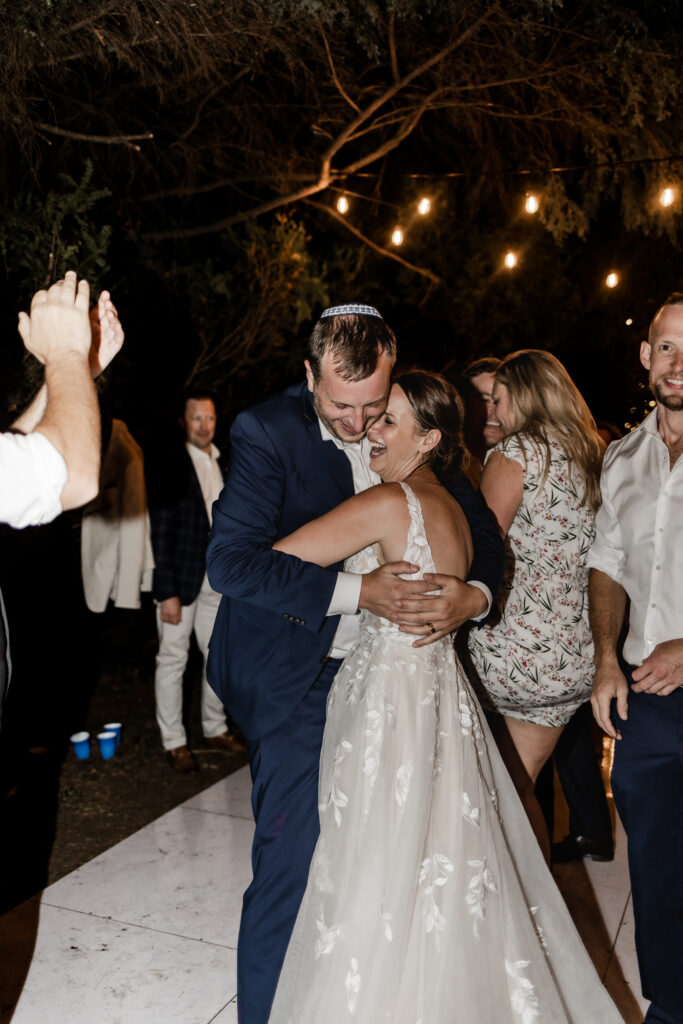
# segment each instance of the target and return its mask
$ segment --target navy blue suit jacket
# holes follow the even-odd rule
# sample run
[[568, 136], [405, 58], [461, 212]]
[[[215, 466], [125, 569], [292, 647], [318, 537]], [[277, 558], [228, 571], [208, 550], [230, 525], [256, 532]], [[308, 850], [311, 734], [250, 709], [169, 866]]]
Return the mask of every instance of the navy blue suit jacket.
[[[311, 687], [330, 648], [339, 619], [325, 616], [343, 563], [324, 568], [272, 549], [273, 542], [330, 510], [354, 493], [351, 465], [345, 454], [330, 441], [323, 441], [309, 390], [304, 382], [240, 414], [232, 424], [230, 466], [223, 491], [213, 508], [213, 526], [207, 555], [209, 582], [223, 596], [212, 636], [207, 671], [210, 684], [249, 739], [257, 739], [281, 723]], [[475, 558], [469, 578], [485, 582], [494, 594], [501, 582], [504, 565], [504, 548], [493, 516], [462, 474], [445, 483], [465, 510], [473, 535]]]

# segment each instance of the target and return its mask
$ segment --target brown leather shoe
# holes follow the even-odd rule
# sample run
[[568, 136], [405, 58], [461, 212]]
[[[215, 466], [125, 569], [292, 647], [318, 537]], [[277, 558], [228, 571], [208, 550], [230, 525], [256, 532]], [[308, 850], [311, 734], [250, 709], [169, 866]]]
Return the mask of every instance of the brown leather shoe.
[[214, 737], [205, 737], [204, 741], [207, 747], [231, 753], [246, 753], [246, 745], [234, 733], [226, 732]]
[[189, 748], [185, 745], [180, 746], [166, 751], [166, 757], [172, 769], [178, 773], [187, 774], [195, 773], [199, 771], [199, 766]]

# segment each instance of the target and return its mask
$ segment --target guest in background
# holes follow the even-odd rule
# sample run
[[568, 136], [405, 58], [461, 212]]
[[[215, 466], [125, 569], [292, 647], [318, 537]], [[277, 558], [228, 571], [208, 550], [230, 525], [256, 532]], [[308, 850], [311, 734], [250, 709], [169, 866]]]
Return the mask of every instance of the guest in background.
[[104, 453], [100, 473], [100, 488], [97, 497], [83, 509], [81, 529], [81, 564], [84, 594], [87, 606], [91, 612], [104, 612], [110, 599], [117, 608], [140, 609], [140, 593], [151, 591], [154, 565], [142, 450], [130, 433], [126, 424], [121, 420], [107, 416], [103, 432]]
[[465, 424], [464, 428], [465, 442], [470, 454], [470, 463], [468, 469], [468, 476], [475, 487], [479, 487], [487, 452], [503, 439], [503, 434], [496, 410], [492, 395], [495, 374], [501, 362], [497, 357], [483, 357], [472, 362], [465, 370], [456, 386], [461, 393], [465, 408]]
[[492, 397], [505, 438], [488, 457], [480, 489], [509, 543], [505, 580], [498, 597], [499, 620], [469, 635], [469, 650], [489, 703], [504, 717], [495, 730], [502, 752], [541, 845], [549, 860], [549, 836], [533, 789], [539, 773], [553, 751], [564, 726], [591, 693], [593, 645], [588, 621], [586, 556], [594, 535], [595, 513], [599, 504], [599, 474], [603, 446], [588, 408], [561, 363], [547, 351], [524, 350], [507, 357], [497, 371]]
[[163, 746], [172, 770], [185, 774], [198, 771], [198, 764], [189, 748], [182, 718], [183, 702], [183, 678], [193, 631], [204, 660], [201, 688], [201, 713], [204, 741], [208, 747], [232, 753], [244, 752], [244, 743], [228, 729], [224, 705], [209, 686], [206, 677], [208, 646], [221, 596], [213, 592], [206, 575], [206, 556], [213, 503], [223, 488], [223, 475], [219, 463], [220, 452], [213, 443], [216, 425], [216, 410], [213, 398], [205, 391], [193, 391], [185, 395], [181, 420], [185, 441], [184, 446], [179, 446], [169, 467], [170, 477], [164, 481], [163, 493], [155, 492], [151, 509], [152, 541], [155, 563], [153, 594], [156, 601], [159, 639], [155, 679], [156, 712]]

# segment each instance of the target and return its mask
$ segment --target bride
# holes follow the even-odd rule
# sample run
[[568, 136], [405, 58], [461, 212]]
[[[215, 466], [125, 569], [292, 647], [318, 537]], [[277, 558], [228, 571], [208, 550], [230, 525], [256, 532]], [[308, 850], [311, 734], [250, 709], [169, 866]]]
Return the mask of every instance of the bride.
[[[339, 670], [329, 695], [320, 771], [319, 805], [321, 829], [305, 892], [276, 993], [269, 1024], [584, 1024], [617, 1024], [621, 1019], [597, 976], [554, 883], [478, 705], [456, 659], [449, 636], [422, 648], [390, 622], [362, 611], [360, 639]], [[368, 572], [384, 561], [405, 559], [421, 570], [466, 576], [472, 552], [468, 521], [436, 475], [457, 468], [463, 456], [459, 402], [450, 385], [439, 376], [415, 371], [396, 378], [384, 416], [370, 429], [372, 467], [384, 481], [278, 542], [276, 548], [324, 566], [346, 557], [348, 571]]]

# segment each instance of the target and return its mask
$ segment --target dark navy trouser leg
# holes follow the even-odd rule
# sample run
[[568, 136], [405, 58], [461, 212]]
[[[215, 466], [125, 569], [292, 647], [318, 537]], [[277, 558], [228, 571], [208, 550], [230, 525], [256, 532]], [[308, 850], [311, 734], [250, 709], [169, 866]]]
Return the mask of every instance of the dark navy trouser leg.
[[643, 994], [654, 1003], [646, 1020], [666, 1024], [683, 1024], [683, 688], [665, 697], [629, 692], [628, 720], [621, 721], [613, 705], [612, 718], [623, 737], [615, 743], [612, 787], [616, 807], [626, 830], [636, 932], [636, 944]]
[[593, 744], [591, 725], [592, 714], [589, 704], [585, 704], [575, 714], [561, 735], [554, 753], [558, 773], [570, 812], [569, 830], [571, 835], [582, 835], [593, 839], [610, 841], [612, 834], [611, 823], [605, 790]]
[[240, 1024], [267, 1024], [273, 998], [286, 950], [306, 884], [310, 862], [319, 833], [318, 792], [319, 759], [324, 728], [327, 696], [340, 662], [330, 659], [324, 666], [315, 684], [291, 714], [277, 729], [255, 741], [247, 741], [253, 784], [252, 803], [256, 827], [252, 851], [253, 880], [244, 896], [238, 947], [238, 1017]]

